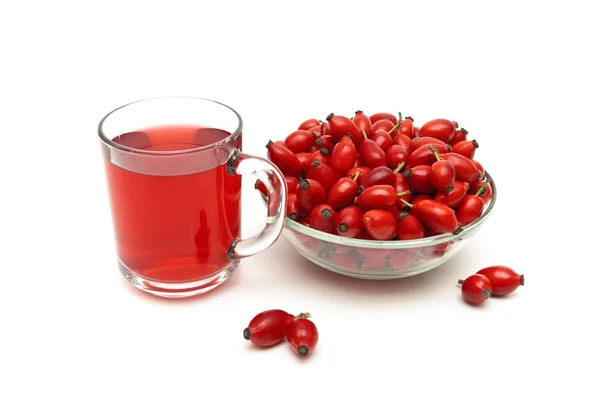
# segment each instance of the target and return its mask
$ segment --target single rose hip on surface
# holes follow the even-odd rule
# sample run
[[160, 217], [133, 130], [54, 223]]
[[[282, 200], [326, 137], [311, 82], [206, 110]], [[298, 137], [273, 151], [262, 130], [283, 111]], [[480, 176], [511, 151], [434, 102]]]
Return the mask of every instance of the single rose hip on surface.
[[294, 319], [293, 315], [279, 309], [270, 309], [262, 312], [256, 315], [250, 322], [243, 332], [243, 335], [245, 339], [250, 341], [257, 346], [266, 347], [271, 346], [280, 342], [285, 338], [285, 332], [288, 325]]
[[318, 343], [319, 335], [317, 328], [313, 322], [303, 316], [295, 318], [288, 324], [285, 330], [285, 336], [292, 350], [297, 354], [301, 356], [305, 356], [312, 352]]
[[525, 282], [524, 275], [520, 275], [510, 267], [504, 266], [491, 266], [480, 270], [476, 273], [486, 276], [489, 280], [492, 286], [493, 296], [503, 296], [514, 292], [519, 286], [523, 286]]
[[479, 274], [474, 274], [463, 280], [459, 280], [458, 283], [462, 285], [461, 289], [462, 295], [465, 301], [471, 304], [477, 305], [482, 303], [492, 295], [492, 284], [486, 276]]

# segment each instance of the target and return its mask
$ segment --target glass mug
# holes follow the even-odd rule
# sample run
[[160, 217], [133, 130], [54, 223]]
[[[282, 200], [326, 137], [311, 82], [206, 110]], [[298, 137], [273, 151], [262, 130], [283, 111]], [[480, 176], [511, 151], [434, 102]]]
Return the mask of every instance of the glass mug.
[[[270, 161], [242, 153], [242, 119], [234, 109], [212, 100], [187, 97], [166, 97], [137, 101], [113, 110], [100, 121], [98, 130], [105, 167], [119, 268], [126, 279], [138, 289], [163, 297], [185, 297], [209, 291], [224, 282], [238, 266], [240, 259], [261, 252], [273, 244], [280, 235], [285, 218], [286, 184], [282, 173]], [[250, 239], [240, 239], [241, 201], [241, 175], [253, 175], [264, 183], [269, 194], [266, 226], [260, 233]]]

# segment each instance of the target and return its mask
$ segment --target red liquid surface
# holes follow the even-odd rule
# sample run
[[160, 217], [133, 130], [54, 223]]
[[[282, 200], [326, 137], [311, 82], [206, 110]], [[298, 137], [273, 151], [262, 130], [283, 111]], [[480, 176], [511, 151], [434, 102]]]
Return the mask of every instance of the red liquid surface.
[[[234, 238], [240, 236], [240, 197], [241, 177], [237, 175], [231, 176], [226, 173], [226, 163], [202, 172], [173, 176], [153, 176], [130, 171], [106, 161], [106, 168], [118, 257], [129, 269], [147, 279], [169, 283], [196, 281], [218, 272], [228, 264], [227, 251]], [[133, 148], [158, 151], [183, 150], [207, 145], [224, 139], [231, 134], [223, 130], [185, 126], [170, 126], [146, 129], [142, 131], [123, 134], [113, 139], [117, 143]], [[203, 158], [203, 151], [195, 156]]]

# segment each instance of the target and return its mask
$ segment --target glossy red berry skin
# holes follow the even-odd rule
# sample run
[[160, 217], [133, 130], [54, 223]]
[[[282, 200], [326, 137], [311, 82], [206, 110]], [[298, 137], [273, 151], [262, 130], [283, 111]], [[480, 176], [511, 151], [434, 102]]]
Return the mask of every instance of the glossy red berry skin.
[[396, 235], [396, 219], [390, 211], [380, 210], [368, 210], [363, 217], [363, 225], [368, 234], [375, 240], [390, 240]]
[[298, 177], [303, 172], [301, 163], [294, 153], [283, 145], [270, 141], [267, 143], [268, 159], [270, 160], [286, 175]]
[[287, 326], [291, 323], [294, 318], [294, 316], [282, 310], [276, 309], [264, 311], [258, 314], [252, 319], [243, 333], [245, 339], [250, 341], [257, 346], [266, 347], [276, 344], [284, 340]]
[[333, 234], [335, 231], [335, 227], [334, 223], [336, 215], [335, 211], [330, 205], [326, 204], [321, 204], [314, 207], [310, 213], [309, 217], [309, 221], [311, 228], [324, 232]]
[[504, 266], [490, 266], [477, 271], [477, 273], [486, 276], [489, 280], [492, 286], [493, 296], [503, 296], [514, 292], [519, 286], [523, 286], [525, 282], [524, 275], [520, 275], [510, 267]]
[[288, 149], [294, 153], [308, 152], [310, 148], [315, 144], [315, 138], [313, 133], [307, 130], [297, 130], [288, 135], [285, 140], [285, 144]]
[[286, 326], [285, 334], [288, 344], [295, 353], [301, 356], [305, 356], [313, 352], [318, 342], [319, 334], [315, 324], [310, 320], [306, 318], [295, 318]]
[[461, 292], [464, 300], [469, 303], [475, 305], [483, 304], [492, 294], [492, 286], [490, 281], [485, 275], [475, 274], [466, 278], [464, 281], [460, 280], [458, 284], [461, 284]]
[[325, 190], [319, 182], [311, 179], [302, 179], [298, 185], [296, 191], [296, 195], [298, 203], [298, 209], [302, 216], [308, 216], [315, 206], [326, 203], [327, 198]]
[[363, 212], [356, 206], [350, 205], [343, 208], [336, 213], [334, 224], [337, 232], [340, 236], [352, 238], [357, 238], [363, 233], [363, 226], [362, 222], [363, 216]]
[[424, 137], [424, 136], [437, 138], [438, 139], [445, 143], [450, 142], [454, 136], [455, 132], [455, 127], [453, 122], [446, 119], [434, 119], [423, 124], [420, 129], [419, 136]]

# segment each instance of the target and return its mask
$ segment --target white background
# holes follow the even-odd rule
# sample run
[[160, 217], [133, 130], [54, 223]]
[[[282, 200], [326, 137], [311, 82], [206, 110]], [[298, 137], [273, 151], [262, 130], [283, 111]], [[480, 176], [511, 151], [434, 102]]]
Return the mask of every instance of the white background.
[[[0, 210], [0, 399], [213, 398], [448, 398], [538, 398], [549, 395], [583, 399], [597, 395], [598, 319], [598, 168], [599, 102], [598, 20], [588, 2], [371, 2], [264, 1], [74, 2], [3, 2], [0, 8]], [[497, 206], [475, 239], [451, 262], [426, 274], [398, 281], [374, 282], [341, 277], [306, 262], [282, 239], [262, 254], [245, 260], [227, 284], [204, 296], [182, 301], [160, 300], [130, 288], [116, 267], [108, 202], [95, 125], [106, 112], [129, 101], [163, 95], [189, 95], [217, 99], [239, 110], [245, 121], [245, 152], [264, 156], [266, 140], [282, 138], [306, 118], [355, 112], [400, 111], [421, 123], [438, 116], [459, 121], [481, 145], [477, 157], [496, 179], [499, 190]], [[283, 345], [262, 352], [242, 339], [242, 330], [257, 312], [270, 308], [311, 312], [322, 337], [313, 355], [302, 360]], [[490, 300], [480, 308], [463, 304], [456, 280], [490, 264], [508, 264], [527, 277], [526, 285], [507, 298]], [[264, 210], [249, 181], [244, 183], [243, 235], [257, 233], [263, 223]]]

